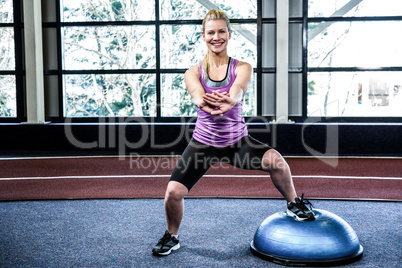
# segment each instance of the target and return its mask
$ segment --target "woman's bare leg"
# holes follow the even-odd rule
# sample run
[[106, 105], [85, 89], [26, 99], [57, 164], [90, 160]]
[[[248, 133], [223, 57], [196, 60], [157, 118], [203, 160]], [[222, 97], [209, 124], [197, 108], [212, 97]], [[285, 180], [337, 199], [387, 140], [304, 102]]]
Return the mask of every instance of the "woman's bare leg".
[[187, 187], [180, 183], [175, 181], [170, 181], [167, 188], [165, 195], [165, 199], [164, 203], [167, 226], [167, 230], [172, 234], [178, 234], [178, 233], [183, 216], [184, 212], [184, 197], [187, 195], [188, 191]]
[[262, 164], [263, 169], [269, 172], [272, 181], [274, 185], [288, 202], [294, 201], [297, 196], [296, 193], [291, 175], [290, 169], [287, 163], [283, 157], [274, 149], [270, 149], [265, 153], [263, 157]]

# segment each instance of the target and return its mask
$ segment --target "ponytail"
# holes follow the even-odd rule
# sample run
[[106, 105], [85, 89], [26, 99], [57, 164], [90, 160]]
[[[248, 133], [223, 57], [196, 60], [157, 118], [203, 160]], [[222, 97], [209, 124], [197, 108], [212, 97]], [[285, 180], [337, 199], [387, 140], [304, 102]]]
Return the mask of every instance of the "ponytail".
[[206, 78], [209, 72], [209, 56], [208, 52], [207, 52], [204, 57], [202, 61], [203, 77], [204, 78]]

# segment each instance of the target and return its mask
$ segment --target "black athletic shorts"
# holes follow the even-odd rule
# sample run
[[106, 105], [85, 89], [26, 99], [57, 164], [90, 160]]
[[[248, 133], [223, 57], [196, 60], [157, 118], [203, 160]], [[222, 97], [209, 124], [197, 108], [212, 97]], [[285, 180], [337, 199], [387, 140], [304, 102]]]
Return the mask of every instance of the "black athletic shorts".
[[187, 187], [189, 191], [212, 165], [219, 163], [226, 163], [239, 168], [255, 170], [262, 170], [261, 161], [264, 153], [268, 150], [273, 148], [249, 136], [245, 136], [233, 145], [225, 147], [215, 147], [203, 144], [192, 138], [178, 162], [171, 176], [170, 181], [176, 181], [181, 183]]

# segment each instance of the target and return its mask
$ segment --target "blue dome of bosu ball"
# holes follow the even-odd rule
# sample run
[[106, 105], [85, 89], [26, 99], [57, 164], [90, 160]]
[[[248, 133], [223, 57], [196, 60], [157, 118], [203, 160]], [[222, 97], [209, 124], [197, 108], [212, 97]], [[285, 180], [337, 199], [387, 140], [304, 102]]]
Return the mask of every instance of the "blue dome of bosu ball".
[[298, 221], [293, 218], [286, 215], [286, 212], [279, 212], [266, 218], [258, 228], [251, 244], [251, 250], [253, 254], [263, 259], [284, 265], [295, 266], [329, 266], [347, 264], [358, 260], [362, 257], [363, 249], [355, 232], [348, 223], [338, 216], [325, 210], [313, 209], [316, 219], [313, 221]]

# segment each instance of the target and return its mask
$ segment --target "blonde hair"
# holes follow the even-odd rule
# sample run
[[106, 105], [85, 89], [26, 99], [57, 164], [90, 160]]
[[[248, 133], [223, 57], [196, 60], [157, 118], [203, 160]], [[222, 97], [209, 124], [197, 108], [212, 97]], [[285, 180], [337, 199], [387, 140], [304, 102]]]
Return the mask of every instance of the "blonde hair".
[[[230, 33], [231, 30], [230, 21], [226, 14], [222, 11], [213, 9], [208, 12], [203, 20], [202, 25], [202, 33], [205, 33], [205, 23], [211, 20], [216, 20], [220, 19], [225, 21], [226, 23], [227, 28]], [[209, 71], [209, 59], [208, 50], [202, 61], [203, 70], [203, 74], [204, 76], [208, 75]]]

